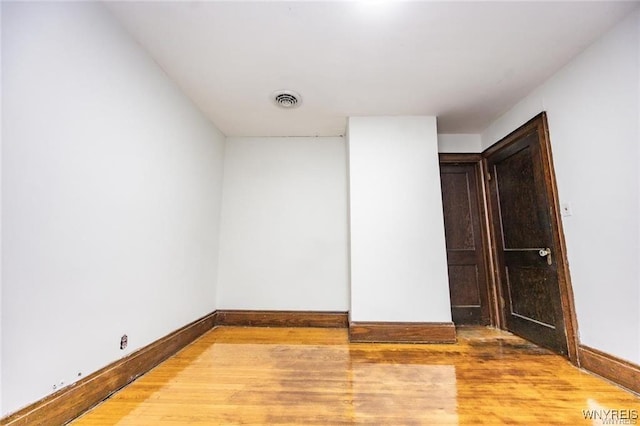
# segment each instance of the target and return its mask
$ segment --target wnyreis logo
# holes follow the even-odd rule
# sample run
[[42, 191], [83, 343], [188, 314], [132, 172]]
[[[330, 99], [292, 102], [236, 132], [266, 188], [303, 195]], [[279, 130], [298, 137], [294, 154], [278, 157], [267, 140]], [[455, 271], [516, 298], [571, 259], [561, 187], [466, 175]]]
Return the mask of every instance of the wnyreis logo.
[[638, 424], [638, 410], [634, 409], [592, 409], [588, 410], [582, 410], [582, 413], [585, 420], [590, 420], [594, 421], [594, 424], [615, 425], [633, 425]]

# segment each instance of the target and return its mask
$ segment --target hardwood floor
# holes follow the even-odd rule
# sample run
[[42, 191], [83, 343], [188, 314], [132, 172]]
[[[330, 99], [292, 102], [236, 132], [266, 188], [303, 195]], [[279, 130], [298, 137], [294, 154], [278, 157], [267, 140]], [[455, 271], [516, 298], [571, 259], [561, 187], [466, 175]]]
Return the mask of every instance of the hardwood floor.
[[591, 425], [600, 423], [585, 419], [583, 409], [596, 416], [608, 410], [640, 410], [640, 398], [572, 366], [564, 359], [510, 334], [486, 328], [459, 329], [458, 344], [431, 345], [348, 343], [347, 329], [218, 327], [71, 424], [75, 426], [96, 425], [165, 425], [270, 424], [312, 425], [366, 424], [385, 425], [422, 424], [426, 425], [455, 424]]

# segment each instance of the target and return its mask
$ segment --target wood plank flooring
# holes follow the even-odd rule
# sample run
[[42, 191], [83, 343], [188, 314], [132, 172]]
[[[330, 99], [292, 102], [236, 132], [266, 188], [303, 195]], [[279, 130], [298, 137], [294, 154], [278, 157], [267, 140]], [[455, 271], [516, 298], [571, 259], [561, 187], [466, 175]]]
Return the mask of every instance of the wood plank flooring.
[[535, 425], [583, 425], [602, 424], [599, 420], [585, 420], [583, 410], [591, 410], [592, 415], [600, 410], [640, 410], [640, 398], [572, 366], [564, 359], [510, 334], [486, 328], [459, 329], [457, 344], [433, 345], [348, 343], [347, 329], [218, 327], [71, 424], [75, 426], [98, 425], [199, 425], [238, 424], [271, 425], [279, 424], [308, 425], [369, 424], [373, 425], [510, 424]]

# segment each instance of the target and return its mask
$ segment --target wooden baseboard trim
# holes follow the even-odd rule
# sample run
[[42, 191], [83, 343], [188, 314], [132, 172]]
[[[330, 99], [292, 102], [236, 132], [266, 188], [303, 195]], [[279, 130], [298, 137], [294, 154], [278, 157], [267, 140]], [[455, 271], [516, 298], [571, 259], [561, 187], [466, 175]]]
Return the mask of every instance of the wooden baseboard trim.
[[588, 371], [604, 378], [635, 393], [640, 394], [640, 366], [584, 345], [579, 345], [578, 351], [580, 367]]
[[351, 342], [387, 342], [410, 343], [456, 343], [456, 333], [454, 324], [451, 322], [412, 323], [376, 322], [351, 322], [349, 326], [349, 337]]
[[84, 378], [75, 383], [24, 408], [0, 420], [0, 425], [6, 426], [43, 425], [64, 424], [77, 417], [174, 354], [214, 327], [216, 320], [216, 311], [204, 317], [193, 322]]
[[333, 328], [346, 328], [348, 325], [348, 314], [344, 312], [302, 311], [267, 311], [245, 310], [218, 310], [216, 325], [221, 326], [246, 326], [269, 327], [310, 327]]

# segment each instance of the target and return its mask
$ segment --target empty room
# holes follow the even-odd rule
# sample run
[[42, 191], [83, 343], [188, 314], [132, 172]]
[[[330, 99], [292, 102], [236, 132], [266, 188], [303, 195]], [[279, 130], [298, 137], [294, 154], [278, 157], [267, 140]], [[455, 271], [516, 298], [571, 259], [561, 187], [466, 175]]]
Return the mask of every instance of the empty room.
[[634, 1], [63, 1], [0, 1], [1, 42], [0, 245], [0, 425], [147, 425], [290, 424], [454, 425], [497, 424], [548, 425], [639, 424], [640, 405], [640, 2]]

